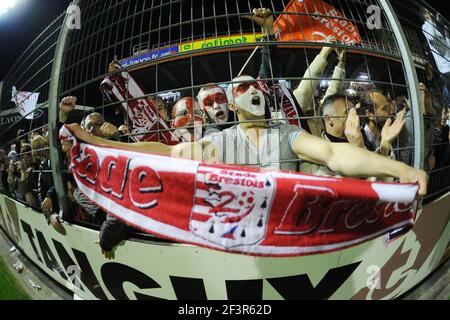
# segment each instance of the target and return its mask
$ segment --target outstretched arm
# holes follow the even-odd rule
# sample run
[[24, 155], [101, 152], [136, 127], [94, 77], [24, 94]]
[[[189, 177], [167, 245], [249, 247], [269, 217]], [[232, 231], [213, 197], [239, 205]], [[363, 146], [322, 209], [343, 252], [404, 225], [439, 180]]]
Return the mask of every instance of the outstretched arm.
[[73, 96], [69, 96], [62, 99], [59, 106], [59, 123], [66, 123], [68, 119], [70, 114], [75, 108], [77, 100], [77, 98]]
[[209, 146], [209, 144], [196, 142], [179, 144], [175, 146], [168, 146], [164, 144], [156, 142], [125, 143], [104, 139], [90, 134], [84, 130], [77, 124], [72, 124], [67, 126], [69, 129], [78, 139], [90, 144], [121, 149], [136, 152], [155, 154], [170, 157], [175, 157], [201, 161], [203, 160], [203, 152], [205, 148]]
[[352, 177], [393, 177], [400, 178], [400, 182], [405, 183], [419, 183], [419, 196], [425, 196], [427, 191], [427, 176], [425, 172], [420, 170], [415, 169], [404, 164], [351, 145], [344, 143], [338, 143], [334, 144], [306, 133], [302, 133], [294, 143], [293, 149], [300, 159], [326, 166], [331, 170], [342, 175]]
[[[279, 52], [277, 46], [264, 46], [262, 52], [262, 57], [259, 74], [259, 79], [267, 79], [276, 78], [280, 76], [280, 61]], [[274, 18], [272, 13], [270, 9], [262, 8], [252, 10], [253, 15], [246, 15], [242, 17], [254, 22], [261, 27], [264, 39], [262, 40], [276, 41], [276, 38], [274, 28]]]
[[339, 49], [338, 51], [338, 55], [339, 61], [337, 66], [335, 67], [333, 75], [329, 86], [324, 97], [325, 100], [328, 96], [330, 96], [336, 94], [343, 91], [344, 85], [343, 78], [344, 80], [346, 75], [345, 66], [345, 57], [346, 53], [344, 49]]
[[[334, 50], [332, 47], [324, 47], [314, 60], [310, 65], [303, 76], [303, 79], [296, 90], [294, 90], [294, 95], [297, 101], [305, 114], [309, 112], [313, 111], [313, 100], [314, 92], [328, 64], [327, 60], [329, 56]], [[331, 36], [326, 39], [327, 43], [335, 42], [336, 41], [334, 37]]]

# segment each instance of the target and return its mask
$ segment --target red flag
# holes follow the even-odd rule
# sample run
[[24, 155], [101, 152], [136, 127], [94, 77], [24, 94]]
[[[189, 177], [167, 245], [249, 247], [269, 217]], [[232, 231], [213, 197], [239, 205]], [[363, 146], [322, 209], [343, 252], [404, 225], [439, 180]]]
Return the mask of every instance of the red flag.
[[278, 41], [307, 41], [322, 42], [328, 36], [334, 35], [338, 41], [348, 44], [361, 42], [361, 38], [356, 26], [352, 23], [345, 19], [344, 15], [338, 10], [324, 1], [318, 0], [292, 0], [286, 7], [284, 11], [291, 14], [281, 14], [275, 22], [275, 29], [278, 34]]

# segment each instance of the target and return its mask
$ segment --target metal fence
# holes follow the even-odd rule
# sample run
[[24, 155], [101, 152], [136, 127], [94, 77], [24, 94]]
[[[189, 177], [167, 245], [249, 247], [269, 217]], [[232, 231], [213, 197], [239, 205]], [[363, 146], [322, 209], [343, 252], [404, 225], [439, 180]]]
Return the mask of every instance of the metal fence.
[[449, 191], [450, 167], [448, 148], [448, 107], [450, 102], [448, 91], [450, 80], [449, 76], [450, 68], [450, 45], [449, 22], [439, 13], [432, 8], [424, 1], [392, 1], [393, 8], [405, 33], [404, 41], [410, 46], [419, 83], [424, 83], [432, 96], [429, 108], [421, 112], [424, 124], [423, 149], [425, 166], [428, 170], [430, 178], [429, 193], [426, 201], [430, 201]]
[[[158, 96], [162, 98], [169, 118], [176, 101], [183, 97], [196, 97], [201, 88], [213, 83], [226, 88], [240, 72], [257, 77], [262, 63], [261, 49], [278, 48], [279, 60], [270, 59], [269, 73], [263, 80], [282, 84], [291, 91], [306, 83], [311, 93], [311, 107], [301, 115], [302, 122], [318, 126], [320, 135], [324, 131], [321, 101], [333, 82], [333, 75], [339, 62], [336, 52], [346, 49], [345, 76], [341, 77], [339, 87], [357, 104], [363, 90], [379, 89], [388, 100], [406, 101], [408, 130], [395, 142], [394, 154], [408, 164], [427, 169], [431, 175], [429, 201], [449, 190], [448, 133], [446, 139], [443, 113], [448, 102], [444, 93], [449, 84], [439, 80], [449, 76], [439, 68], [450, 64], [447, 53], [449, 49], [448, 22], [421, 1], [312, 0], [303, 2], [306, 10], [286, 10], [293, 2], [289, 1], [253, 0], [200, 1], [186, 0], [81, 0], [73, 2], [81, 11], [73, 10], [55, 20], [29, 47], [4, 80], [2, 106], [8, 106], [8, 95], [13, 85], [23, 91], [40, 93], [41, 108], [50, 111], [41, 118], [33, 121], [21, 120], [2, 127], [1, 144], [5, 150], [9, 150], [18, 129], [39, 129], [48, 124], [54, 185], [58, 191], [59, 203], [64, 210], [71, 210], [67, 205], [65, 168], [57, 139], [58, 117], [58, 104], [64, 96], [76, 96], [79, 109], [72, 113], [70, 120], [80, 122], [92, 111], [97, 111], [115, 125], [133, 127], [132, 119], [115, 111], [122, 109], [124, 115], [129, 114], [133, 104], [148, 98], [154, 102]], [[264, 38], [258, 24], [241, 17], [252, 13], [253, 8], [269, 8], [279, 23], [296, 20], [300, 22], [279, 27], [278, 38]], [[120, 73], [125, 75], [125, 82], [129, 86], [132, 77], [140, 87], [142, 95], [111, 99], [99, 88], [103, 80]], [[310, 69], [323, 47], [333, 48], [319, 76], [315, 76]], [[418, 86], [419, 81], [426, 83], [428, 91], [432, 92], [434, 110], [422, 110], [421, 93]], [[271, 121], [287, 122], [297, 120], [283, 114], [279, 103], [274, 100]], [[173, 119], [165, 119], [167, 126], [161, 125], [158, 118], [158, 127], [147, 130], [147, 134], [177, 131], [171, 124]], [[427, 60], [435, 69], [436, 81], [428, 79], [424, 71]], [[332, 30], [341, 41], [326, 44], [324, 35]], [[108, 71], [108, 64], [115, 60], [121, 71]], [[444, 42], [436, 33], [426, 32], [428, 19], [429, 30], [442, 30]], [[228, 125], [239, 124], [239, 119], [231, 114]], [[344, 42], [346, 31], [357, 36]], [[216, 128], [216, 123], [204, 123], [203, 128]], [[361, 113], [361, 120], [366, 123], [371, 118]], [[384, 119], [375, 113], [375, 123]], [[126, 138], [130, 141], [136, 138], [128, 134]], [[401, 111], [397, 103], [395, 112]], [[261, 163], [245, 163], [256, 166]]]
[[[48, 105], [51, 80], [51, 73], [55, 60], [55, 52], [65, 15], [61, 14], [45, 28], [42, 32], [28, 47], [17, 60], [3, 80], [0, 96], [0, 102], [3, 110], [0, 115], [0, 141], [1, 157], [0, 162], [2, 182], [0, 186], [4, 192], [34, 208], [40, 210], [39, 178], [52, 182], [52, 166], [40, 166], [49, 156], [49, 147], [46, 139], [48, 132]], [[43, 138], [35, 140], [35, 135]], [[33, 99], [34, 103], [27, 103]], [[35, 108], [27, 108], [35, 105]]]

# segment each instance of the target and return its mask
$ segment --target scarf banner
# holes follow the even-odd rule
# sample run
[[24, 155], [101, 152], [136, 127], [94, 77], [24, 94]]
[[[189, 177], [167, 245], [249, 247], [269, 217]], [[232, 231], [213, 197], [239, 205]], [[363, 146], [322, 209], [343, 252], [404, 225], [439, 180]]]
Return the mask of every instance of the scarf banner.
[[12, 99], [11, 101], [15, 103], [17, 107], [19, 112], [22, 116], [28, 120], [32, 120], [39, 117], [34, 111], [36, 110], [40, 93], [27, 92], [21, 91], [17, 91], [16, 87], [12, 87]]
[[152, 100], [148, 98], [138, 98], [146, 96], [143, 91], [133, 77], [127, 72], [122, 72], [118, 75], [114, 76], [110, 76], [104, 79], [101, 85], [101, 91], [110, 91], [117, 101], [120, 101], [122, 107], [126, 112], [132, 125], [131, 133], [134, 140], [138, 142], [147, 142], [145, 141], [160, 142], [169, 145], [173, 145], [179, 143], [180, 138], [172, 131], [159, 113]]
[[296, 256], [328, 252], [350, 247], [386, 234], [391, 231], [412, 226], [415, 218], [417, 185], [407, 185], [369, 182], [364, 180], [341, 179], [280, 172], [266, 172], [244, 167], [211, 165], [189, 160], [166, 157], [80, 143], [74, 139], [67, 127], [63, 127], [60, 134], [61, 140], [72, 139], [75, 146], [72, 150], [71, 169], [80, 190], [95, 204], [127, 224], [145, 232], [167, 239], [224, 251], [259, 256]]
[[329, 36], [334, 35], [338, 41], [346, 44], [355, 43], [360, 43], [361, 39], [360, 35], [355, 25], [347, 20], [343, 14], [331, 5], [321, 0], [292, 0], [283, 11], [289, 14], [281, 14], [274, 23], [275, 30], [278, 35], [278, 41], [304, 41], [323, 42]]

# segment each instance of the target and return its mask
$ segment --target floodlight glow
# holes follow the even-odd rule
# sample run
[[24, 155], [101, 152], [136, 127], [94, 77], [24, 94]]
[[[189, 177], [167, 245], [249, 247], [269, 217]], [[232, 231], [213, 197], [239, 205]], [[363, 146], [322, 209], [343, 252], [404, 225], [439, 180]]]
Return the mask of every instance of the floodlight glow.
[[0, 15], [4, 14], [7, 12], [16, 5], [18, 1], [16, 0], [1, 0], [0, 3]]

